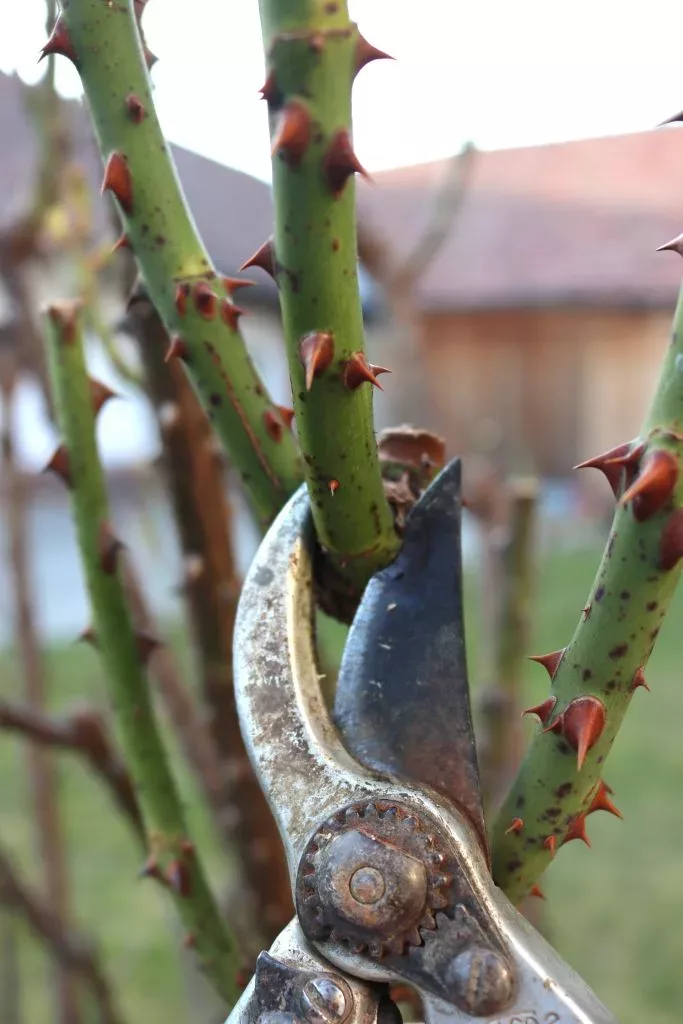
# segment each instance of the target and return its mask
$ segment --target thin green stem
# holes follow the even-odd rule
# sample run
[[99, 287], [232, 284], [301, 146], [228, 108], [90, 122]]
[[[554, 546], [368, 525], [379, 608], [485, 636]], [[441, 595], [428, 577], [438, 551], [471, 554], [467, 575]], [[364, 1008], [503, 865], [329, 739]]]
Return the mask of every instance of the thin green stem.
[[180, 915], [192, 939], [205, 972], [225, 1000], [232, 1004], [239, 994], [235, 979], [238, 957], [237, 947], [218, 911], [195, 847], [189, 839], [180, 799], [157, 726], [144, 666], [144, 649], [133, 627], [116, 559], [121, 546], [109, 524], [107, 496], [96, 444], [92, 384], [86, 373], [78, 305], [50, 306], [46, 320], [50, 370], [64, 444], [50, 465], [60, 469], [69, 486], [80, 551], [93, 612], [95, 633], [104, 661], [124, 757], [135, 785], [150, 850], [146, 873], [164, 880], [173, 894]]
[[364, 331], [358, 284], [354, 173], [361, 169], [351, 147], [351, 90], [358, 63], [359, 33], [349, 18], [346, 1], [332, 4], [317, 0], [259, 0], [268, 71], [264, 92], [271, 116], [275, 226], [270, 256], [279, 291], [297, 425], [318, 539], [347, 577], [359, 585], [395, 557], [399, 543], [381, 481], [372, 417], [372, 390], [381, 369], [368, 366], [364, 353]]

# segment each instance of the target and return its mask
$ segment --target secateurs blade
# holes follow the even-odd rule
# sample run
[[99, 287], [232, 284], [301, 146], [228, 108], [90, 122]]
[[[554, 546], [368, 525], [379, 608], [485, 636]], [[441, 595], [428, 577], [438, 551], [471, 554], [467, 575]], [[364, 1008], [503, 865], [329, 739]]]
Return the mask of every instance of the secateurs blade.
[[442, 1024], [479, 1020], [507, 1024], [615, 1024], [615, 1019], [494, 885], [489, 872], [468, 693], [462, 617], [460, 542], [459, 464], [454, 461], [431, 484], [411, 513], [400, 558], [370, 582], [350, 631], [341, 672], [335, 722], [322, 697], [315, 648], [312, 569], [315, 541], [306, 489], [298, 491], [271, 526], [248, 573], [239, 603], [235, 634], [235, 678], [239, 717], [250, 757], [275, 816], [287, 854], [296, 917], [258, 962], [255, 977], [230, 1017], [230, 1024], [387, 1023], [398, 1013], [386, 996], [388, 983], [407, 982], [420, 995], [427, 1023]]

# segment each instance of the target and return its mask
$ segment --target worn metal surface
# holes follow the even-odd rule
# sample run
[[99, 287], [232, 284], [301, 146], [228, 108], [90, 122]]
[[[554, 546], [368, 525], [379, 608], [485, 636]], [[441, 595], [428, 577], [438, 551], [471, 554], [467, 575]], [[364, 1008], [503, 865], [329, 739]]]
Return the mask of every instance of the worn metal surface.
[[488, 854], [474, 735], [472, 726], [465, 649], [462, 589], [460, 463], [457, 459], [448, 464], [415, 505], [407, 521], [402, 548], [396, 560], [370, 580], [350, 629], [339, 674], [335, 702], [335, 719], [346, 747], [357, 760], [373, 769], [419, 784], [426, 784], [459, 805], [469, 815]]
[[[375, 805], [379, 817], [394, 805], [409, 813], [436, 839], [442, 873], [452, 876], [443, 913], [436, 916], [434, 930], [419, 924], [421, 944], [374, 959], [368, 946], [358, 953], [335, 936], [316, 939], [310, 922], [305, 923], [311, 945], [353, 986], [356, 978], [380, 983], [409, 981], [422, 996], [428, 1021], [438, 1024], [472, 1021], [468, 1008], [481, 989], [474, 973], [486, 965], [500, 999], [506, 996], [491, 966], [498, 954], [508, 966], [512, 985], [507, 1003], [488, 1022], [543, 1024], [615, 1024], [614, 1018], [493, 884], [478, 836], [466, 814], [441, 794], [400, 780], [381, 777], [352, 759], [343, 746], [322, 700], [314, 650], [311, 564], [313, 540], [307, 497], [303, 487], [281, 512], [263, 542], [245, 582], [236, 620], [235, 676], [240, 719], [250, 757], [275, 814], [287, 851], [292, 886], [300, 915], [307, 896], [296, 891], [299, 868], [317, 840], [355, 830], [374, 840], [390, 838], [376, 822], [369, 828], [349, 818], [350, 810]], [[373, 869], [358, 881], [361, 896], [378, 888], [373, 871], [380, 872], [385, 888], [387, 865], [366, 847], [363, 868]], [[315, 882], [308, 896], [330, 903], [330, 893]], [[288, 1024], [280, 1017], [269, 1024]], [[478, 954], [459, 959], [469, 950]], [[275, 943], [271, 956], [279, 959]], [[394, 887], [401, 905], [400, 886]], [[290, 1013], [276, 1006], [272, 1012]], [[414, 890], [408, 885], [408, 903]]]

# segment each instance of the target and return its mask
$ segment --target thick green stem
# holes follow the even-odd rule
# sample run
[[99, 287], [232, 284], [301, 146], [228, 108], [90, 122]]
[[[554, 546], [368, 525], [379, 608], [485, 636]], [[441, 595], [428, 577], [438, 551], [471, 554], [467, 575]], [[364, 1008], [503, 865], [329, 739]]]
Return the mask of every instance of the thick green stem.
[[303, 479], [298, 449], [281, 411], [272, 401], [260, 381], [236, 324], [240, 312], [231, 300], [230, 284], [216, 274], [189, 212], [153, 106], [150, 82], [131, 0], [109, 4], [100, 0], [64, 0], [59, 50], [72, 58], [80, 74], [106, 168], [104, 186], [114, 193], [128, 242], [138, 261], [151, 298], [170, 334], [177, 340], [171, 352], [182, 359], [216, 429], [244, 483], [256, 516], [265, 526]]
[[59, 469], [69, 485], [80, 550], [93, 611], [95, 631], [105, 665], [124, 757], [135, 784], [149, 844], [148, 874], [164, 879], [176, 900], [178, 911], [194, 943], [204, 970], [224, 999], [232, 1004], [239, 992], [234, 978], [239, 955], [234, 942], [220, 916], [195, 848], [189, 839], [180, 800], [157, 727], [144, 667], [144, 648], [134, 630], [117, 564], [119, 545], [109, 525], [107, 496], [96, 447], [92, 384], [86, 373], [77, 305], [51, 306], [46, 319], [50, 368], [64, 444], [50, 465]]
[[365, 360], [363, 324], [357, 274], [354, 172], [361, 169], [351, 149], [351, 91], [361, 43], [356, 26], [349, 20], [346, 2], [329, 3], [319, 0], [259, 0], [269, 75], [264, 91], [271, 117], [275, 219], [271, 264], [278, 283], [298, 431], [318, 537], [346, 577], [360, 585], [395, 556], [399, 543], [382, 486], [373, 427], [371, 391], [379, 369], [369, 367]]
[[[603, 764], [634, 694], [644, 683], [643, 673], [680, 575], [683, 552], [683, 475], [681, 471], [683, 430], [683, 290], [675, 313], [674, 328], [654, 400], [639, 438], [589, 462], [604, 472], [618, 497], [618, 506], [603, 558], [575, 633], [557, 665], [554, 657], [545, 662], [552, 675], [551, 697], [537, 712], [546, 729], [539, 729], [500, 812], [494, 829], [493, 862], [495, 880], [515, 902], [520, 900], [543, 871], [559, 845], [573, 838], [583, 838], [586, 814], [599, 809], [614, 811], [601, 778]], [[523, 819], [523, 826], [510, 830], [511, 822]]]

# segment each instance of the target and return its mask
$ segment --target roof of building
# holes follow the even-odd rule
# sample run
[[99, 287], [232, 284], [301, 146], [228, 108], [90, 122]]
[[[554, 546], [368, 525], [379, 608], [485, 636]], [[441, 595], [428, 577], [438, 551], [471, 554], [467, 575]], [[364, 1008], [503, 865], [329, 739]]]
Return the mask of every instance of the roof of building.
[[[647, 307], [669, 306], [675, 298], [680, 282], [681, 269], [677, 257], [654, 250], [683, 230], [683, 130], [677, 126], [643, 133], [475, 154], [462, 204], [440, 250], [419, 281], [418, 298], [424, 308], [437, 310], [577, 304]], [[447, 171], [447, 160], [377, 173], [374, 186], [361, 186], [359, 202], [362, 220], [382, 232], [390, 225], [397, 252], [408, 252], [423, 228], [428, 209], [425, 196], [436, 192]]]
[[[418, 300], [423, 308], [437, 311], [558, 305], [593, 305], [627, 307], [670, 307], [680, 283], [680, 263], [674, 255], [656, 253], [655, 248], [683, 230], [683, 129], [677, 126], [650, 132], [475, 154], [463, 202], [438, 254], [419, 279]], [[272, 231], [271, 190], [262, 181], [172, 144], [179, 176], [207, 249], [221, 272], [232, 274]], [[359, 184], [359, 216], [389, 242], [397, 255], [408, 252], [424, 226], [433, 195], [448, 167], [445, 160], [375, 174], [373, 185]], [[4, 147], [0, 161], [0, 193], [6, 201], [0, 214], [0, 229], [30, 194], [37, 153], [36, 139], [24, 106], [24, 87], [18, 78], [0, 74], [0, 133], [13, 143]], [[94, 186], [101, 180], [101, 164], [82, 105], [67, 103], [79, 159], [86, 167]], [[273, 301], [276, 293], [271, 281], [258, 272], [258, 289], [250, 289], [252, 301]], [[99, 205], [102, 230], [106, 224], [106, 207]]]

